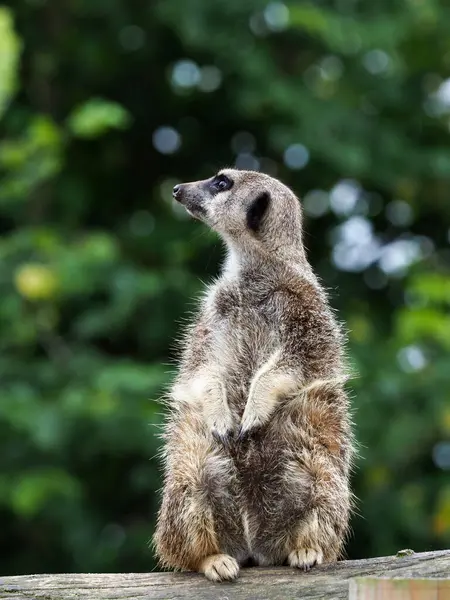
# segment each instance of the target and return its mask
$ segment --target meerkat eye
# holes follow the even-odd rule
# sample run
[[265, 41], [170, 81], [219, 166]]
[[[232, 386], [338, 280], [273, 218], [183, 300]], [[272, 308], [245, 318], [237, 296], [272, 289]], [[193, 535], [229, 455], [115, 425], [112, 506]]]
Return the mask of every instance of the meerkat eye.
[[216, 193], [228, 190], [232, 187], [233, 183], [231, 179], [230, 179], [226, 176], [222, 174], [219, 174], [214, 177], [211, 185], [213, 189]]

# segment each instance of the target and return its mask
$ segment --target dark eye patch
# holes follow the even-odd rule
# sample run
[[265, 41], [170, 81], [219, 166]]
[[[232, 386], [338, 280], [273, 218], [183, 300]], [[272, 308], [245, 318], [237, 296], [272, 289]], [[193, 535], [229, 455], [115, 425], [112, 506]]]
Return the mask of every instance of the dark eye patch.
[[255, 233], [259, 231], [263, 218], [267, 211], [269, 205], [270, 199], [270, 194], [267, 192], [261, 192], [253, 201], [249, 207], [247, 211], [246, 219], [248, 228]]
[[218, 174], [211, 180], [210, 187], [212, 193], [215, 194], [231, 189], [234, 183], [230, 178], [223, 174]]

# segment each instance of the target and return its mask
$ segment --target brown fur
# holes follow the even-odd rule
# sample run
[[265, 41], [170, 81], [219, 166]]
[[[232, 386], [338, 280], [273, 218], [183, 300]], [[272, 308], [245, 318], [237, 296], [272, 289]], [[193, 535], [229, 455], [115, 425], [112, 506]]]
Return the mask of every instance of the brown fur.
[[[177, 197], [189, 211], [217, 230], [227, 243], [228, 257], [221, 277], [208, 289], [197, 317], [186, 336], [178, 375], [169, 395], [170, 410], [165, 432], [164, 458], [165, 476], [163, 497], [155, 535], [156, 552], [163, 566], [204, 572], [212, 580], [235, 579], [240, 565], [250, 562], [261, 565], [288, 564], [306, 569], [316, 563], [336, 561], [341, 554], [348, 526], [351, 501], [349, 474], [353, 452], [349, 405], [344, 386], [347, 374], [343, 365], [343, 336], [322, 289], [306, 259], [302, 243], [301, 206], [291, 191], [278, 181], [260, 173], [228, 170], [222, 172], [234, 183], [229, 190], [216, 192], [210, 181], [184, 184]], [[249, 232], [245, 217], [258, 193], [270, 193], [270, 203], [260, 222]]]

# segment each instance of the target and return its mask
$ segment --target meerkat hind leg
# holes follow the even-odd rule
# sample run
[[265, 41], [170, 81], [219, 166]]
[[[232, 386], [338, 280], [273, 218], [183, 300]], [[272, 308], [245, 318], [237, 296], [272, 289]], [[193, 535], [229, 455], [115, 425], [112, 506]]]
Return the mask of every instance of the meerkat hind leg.
[[214, 582], [235, 580], [239, 574], [239, 566], [236, 560], [232, 557], [226, 554], [216, 554], [203, 559], [198, 570], [206, 575], [206, 578]]

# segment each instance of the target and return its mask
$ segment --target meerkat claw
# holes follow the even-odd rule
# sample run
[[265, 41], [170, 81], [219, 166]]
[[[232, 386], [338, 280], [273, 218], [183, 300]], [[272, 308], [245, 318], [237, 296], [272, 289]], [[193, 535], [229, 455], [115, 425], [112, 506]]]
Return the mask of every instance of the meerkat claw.
[[237, 440], [240, 442], [248, 440], [251, 435], [253, 431], [253, 429], [245, 429], [241, 426], [238, 431], [237, 436]]
[[224, 434], [220, 432], [216, 429], [214, 427], [211, 431], [212, 436], [216, 442], [217, 442], [225, 446], [228, 446], [232, 440], [234, 436], [234, 433], [232, 429], [227, 430]]
[[239, 566], [236, 560], [230, 556], [225, 554], [217, 554], [219, 555], [214, 555], [207, 558], [201, 563], [200, 571], [203, 572], [207, 579], [214, 582], [229, 581], [235, 580], [239, 574]]
[[257, 418], [253, 417], [252, 419], [247, 417], [244, 412], [244, 416], [241, 422], [238, 432], [238, 436], [237, 436], [240, 441], [247, 439], [257, 432], [260, 428], [262, 424]]
[[315, 550], [311, 548], [301, 548], [290, 553], [288, 558], [288, 562], [291, 567], [294, 567], [308, 571], [315, 565], [320, 565], [323, 561], [323, 554], [321, 550]]

